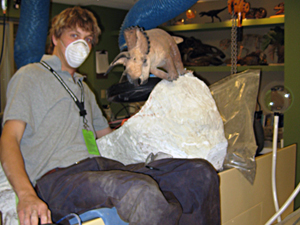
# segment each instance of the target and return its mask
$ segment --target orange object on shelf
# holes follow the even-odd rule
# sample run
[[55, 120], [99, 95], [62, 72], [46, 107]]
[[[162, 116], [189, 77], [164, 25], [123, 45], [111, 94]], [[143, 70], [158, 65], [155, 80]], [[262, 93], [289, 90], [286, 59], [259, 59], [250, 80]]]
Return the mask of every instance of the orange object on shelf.
[[250, 4], [246, 2], [243, 0], [228, 0], [228, 10], [230, 14], [236, 14], [237, 16], [238, 21], [238, 25], [236, 26], [241, 27], [242, 25], [242, 21], [245, 17], [246, 13], [248, 13], [250, 9]]
[[188, 19], [192, 19], [195, 18], [195, 13], [190, 9], [189, 8], [186, 12], [186, 16]]

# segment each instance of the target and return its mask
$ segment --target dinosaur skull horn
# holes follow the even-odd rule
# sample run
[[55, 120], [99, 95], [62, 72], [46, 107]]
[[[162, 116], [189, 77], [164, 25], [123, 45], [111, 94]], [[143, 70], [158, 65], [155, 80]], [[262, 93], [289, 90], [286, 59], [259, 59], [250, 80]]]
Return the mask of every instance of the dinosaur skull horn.
[[112, 69], [115, 66], [119, 64], [124, 64], [122, 65], [126, 66], [127, 61], [129, 57], [129, 53], [127, 52], [122, 52], [118, 54], [110, 65], [110, 66], [104, 75], [104, 76], [108, 74]]

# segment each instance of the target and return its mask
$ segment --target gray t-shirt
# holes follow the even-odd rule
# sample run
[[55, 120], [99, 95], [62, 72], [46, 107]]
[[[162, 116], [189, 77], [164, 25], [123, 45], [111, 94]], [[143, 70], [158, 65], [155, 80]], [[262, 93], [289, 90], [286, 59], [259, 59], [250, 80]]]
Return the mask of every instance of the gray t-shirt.
[[[57, 167], [66, 167], [88, 157], [92, 157], [87, 150], [82, 133], [83, 125], [83, 119], [79, 114], [79, 109], [71, 97], [51, 72], [44, 67], [39, 63], [33, 63], [20, 68], [12, 78], [8, 86], [7, 95], [7, 104], [4, 113], [3, 124], [8, 120], [21, 120], [27, 123], [20, 145], [25, 164], [26, 170], [32, 183], [35, 184], [36, 180], [48, 171]], [[87, 112], [86, 118], [90, 128], [93, 132], [107, 128], [108, 124], [97, 104], [94, 95], [87, 85], [83, 81], [85, 102], [84, 105]], [[61, 71], [61, 62], [57, 56], [44, 55], [42, 59], [57, 72], [80, 101], [81, 97], [81, 88], [77, 83], [78, 79], [82, 80], [83, 76], [77, 73], [74, 74], [74, 81], [69, 73], [65, 71]]]

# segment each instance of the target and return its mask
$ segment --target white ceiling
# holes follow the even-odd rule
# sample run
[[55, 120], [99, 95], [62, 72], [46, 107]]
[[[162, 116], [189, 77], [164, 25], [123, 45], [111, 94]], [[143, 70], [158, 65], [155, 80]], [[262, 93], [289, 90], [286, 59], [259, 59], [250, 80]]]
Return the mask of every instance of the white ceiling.
[[90, 5], [102, 6], [106, 7], [122, 9], [128, 10], [139, 0], [52, 0], [52, 2], [64, 4], [77, 5], [85, 6]]

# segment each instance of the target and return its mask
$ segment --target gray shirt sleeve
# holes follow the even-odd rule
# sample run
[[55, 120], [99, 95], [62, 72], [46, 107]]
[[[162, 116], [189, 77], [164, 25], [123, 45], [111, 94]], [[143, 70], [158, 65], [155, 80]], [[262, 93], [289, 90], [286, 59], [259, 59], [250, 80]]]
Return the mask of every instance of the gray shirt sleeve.
[[7, 91], [7, 100], [6, 107], [4, 113], [3, 124], [8, 120], [21, 120], [33, 127], [34, 123], [34, 113], [31, 106], [33, 100], [35, 102], [39, 101], [34, 97], [39, 97], [31, 94], [36, 93], [35, 88], [34, 81], [31, 76], [26, 76], [25, 68], [21, 68], [12, 78], [9, 83]]

